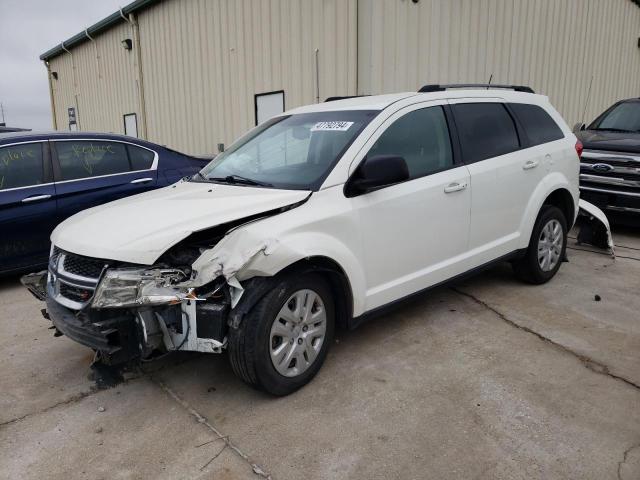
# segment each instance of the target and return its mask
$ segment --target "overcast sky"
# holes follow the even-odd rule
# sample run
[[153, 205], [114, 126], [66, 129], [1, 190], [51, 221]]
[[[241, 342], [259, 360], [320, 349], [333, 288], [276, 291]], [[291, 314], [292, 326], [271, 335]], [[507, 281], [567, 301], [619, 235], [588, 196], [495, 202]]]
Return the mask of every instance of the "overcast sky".
[[39, 58], [41, 54], [114, 12], [121, 6], [128, 4], [132, 0], [0, 0], [0, 101], [4, 108], [4, 114], [7, 125], [36, 129], [51, 129], [52, 125], [49, 92], [46, 70]]

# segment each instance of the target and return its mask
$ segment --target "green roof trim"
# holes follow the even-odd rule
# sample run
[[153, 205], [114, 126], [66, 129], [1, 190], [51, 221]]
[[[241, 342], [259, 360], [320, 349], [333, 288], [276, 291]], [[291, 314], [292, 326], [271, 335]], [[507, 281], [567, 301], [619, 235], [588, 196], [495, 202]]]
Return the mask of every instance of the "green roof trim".
[[47, 51], [39, 56], [40, 60], [46, 61], [65, 52], [64, 48], [68, 49], [89, 40], [87, 33], [92, 36], [99, 33], [124, 20], [121, 15], [121, 11], [126, 16], [131, 13], [139, 11], [162, 0], [135, 0], [127, 6], [103, 19], [81, 32], [66, 40], [59, 45]]

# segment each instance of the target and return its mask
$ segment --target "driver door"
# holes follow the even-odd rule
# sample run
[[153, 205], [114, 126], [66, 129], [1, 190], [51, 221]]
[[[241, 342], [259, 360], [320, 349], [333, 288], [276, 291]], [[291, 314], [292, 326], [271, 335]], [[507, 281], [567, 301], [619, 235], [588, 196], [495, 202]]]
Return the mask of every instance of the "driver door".
[[392, 115], [363, 147], [364, 156], [395, 155], [403, 157], [407, 163], [410, 176], [409, 180], [351, 198], [352, 205], [358, 216], [362, 238], [365, 271], [367, 280], [366, 310], [370, 310], [436, 284], [466, 270], [464, 259], [468, 246], [471, 198], [469, 171], [460, 161], [458, 152], [452, 143], [449, 128], [448, 106], [443, 102], [428, 102], [407, 107]]

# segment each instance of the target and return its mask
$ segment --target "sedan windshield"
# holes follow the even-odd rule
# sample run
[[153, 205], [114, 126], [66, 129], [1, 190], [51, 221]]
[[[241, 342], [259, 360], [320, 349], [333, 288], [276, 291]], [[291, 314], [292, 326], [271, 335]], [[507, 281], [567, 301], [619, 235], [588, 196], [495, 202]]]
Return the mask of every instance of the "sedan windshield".
[[611, 131], [618, 132], [640, 132], [640, 102], [634, 101], [619, 104], [607, 112], [592, 125], [590, 129]]
[[362, 130], [376, 115], [378, 111], [338, 111], [297, 114], [271, 119], [250, 132], [239, 140], [226, 151], [218, 156], [191, 180], [288, 189], [317, 190], [345, 151]]

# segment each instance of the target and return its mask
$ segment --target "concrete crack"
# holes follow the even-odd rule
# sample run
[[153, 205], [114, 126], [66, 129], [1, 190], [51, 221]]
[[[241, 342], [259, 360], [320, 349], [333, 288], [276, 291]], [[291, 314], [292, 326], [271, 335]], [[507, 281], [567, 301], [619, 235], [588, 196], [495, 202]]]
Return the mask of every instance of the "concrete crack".
[[631, 446], [624, 452], [622, 461], [618, 462], [617, 475], [618, 480], [624, 480], [622, 476], [622, 466], [627, 462], [628, 456], [632, 450], [637, 449], [635, 448], [640, 448], [640, 443]]
[[517, 323], [510, 319], [500, 311], [469, 293], [459, 289], [458, 287], [449, 287], [454, 291], [459, 294], [471, 299], [476, 303], [491, 311], [506, 323], [518, 329], [534, 335], [543, 341], [550, 344], [556, 348], [575, 357], [588, 369], [596, 373], [601, 374], [620, 381], [640, 391], [640, 385], [626, 378], [610, 372], [609, 367], [586, 356], [578, 353], [565, 346], [523, 325]]
[[249, 464], [255, 474], [269, 480], [273, 477], [262, 468], [262, 467], [251, 461], [248, 455], [244, 452], [230, 440], [229, 436], [224, 435], [201, 414], [186, 401], [177, 394], [171, 388], [161, 381], [153, 379], [153, 376], [148, 374], [147, 378], [160, 387], [168, 395], [180, 405], [200, 423], [205, 426], [217, 436], [216, 440], [222, 440], [225, 444], [225, 448], [229, 448], [234, 452], [242, 459]]
[[77, 402], [96, 393], [100, 390], [94, 388], [90, 390], [77, 393], [64, 400], [44, 408], [44, 409], [33, 412], [30, 412], [21, 416], [14, 418], [4, 422], [0, 423], [0, 428], [7, 426], [25, 419], [34, 415], [46, 413], [59, 407]]

